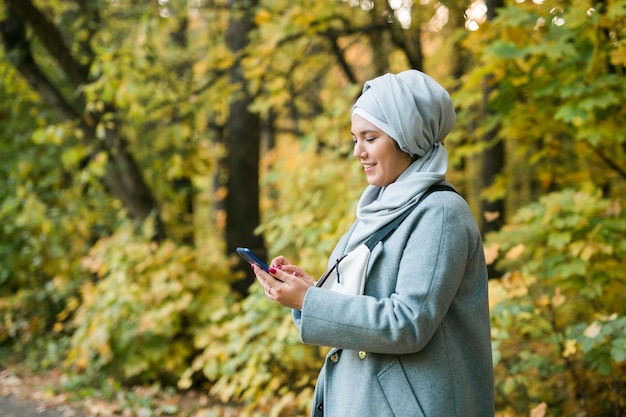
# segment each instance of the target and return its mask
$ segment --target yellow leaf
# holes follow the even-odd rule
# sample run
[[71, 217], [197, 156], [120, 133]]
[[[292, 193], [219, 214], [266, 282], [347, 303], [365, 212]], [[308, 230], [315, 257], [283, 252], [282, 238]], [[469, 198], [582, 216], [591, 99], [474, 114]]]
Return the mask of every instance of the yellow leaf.
[[552, 304], [554, 307], [558, 307], [564, 303], [566, 298], [562, 293], [561, 294], [560, 288], [556, 288], [555, 293], [552, 299]]
[[255, 18], [255, 23], [259, 26], [263, 25], [262, 24], [270, 22], [272, 20], [272, 16], [267, 10], [263, 9], [261, 9], [256, 13]]
[[591, 259], [591, 258], [595, 253], [595, 251], [593, 247], [589, 245], [587, 245], [583, 250], [580, 256], [582, 259], [587, 261]]
[[223, 186], [220, 186], [215, 192], [214, 196], [215, 200], [220, 201], [224, 200], [226, 197], [228, 193], [228, 188]]
[[577, 350], [576, 347], [576, 340], [570, 339], [571, 340], [567, 340], [565, 344], [565, 348], [562, 354], [563, 357], [568, 357], [571, 355], [575, 354]]
[[486, 211], [483, 214], [485, 219], [487, 222], [491, 222], [500, 218], [500, 212], [494, 211], [496, 212], [492, 212]]
[[543, 294], [537, 299], [536, 304], [539, 306], [545, 306], [549, 304], [551, 302], [546, 294]]
[[531, 410], [530, 415], [530, 417], [543, 417], [546, 415], [547, 405], [544, 401]]
[[492, 244], [484, 247], [484, 251], [486, 262], [489, 265], [493, 264], [497, 258], [497, 257], [499, 250], [499, 245], [497, 244]]
[[521, 275], [519, 271], [516, 271], [505, 274], [502, 279], [503, 286], [506, 290], [510, 298], [522, 297], [528, 293], [528, 285], [522, 279]]
[[595, 338], [600, 332], [602, 328], [602, 326], [596, 321], [595, 321], [589, 325], [585, 330], [583, 334], [584, 334], [585, 337], [591, 338]]
[[525, 246], [522, 244], [518, 244], [512, 248], [507, 252], [506, 257], [508, 259], [516, 259], [523, 253]]
[[618, 318], [618, 314], [616, 313], [614, 313], [609, 316], [603, 315], [599, 315], [600, 319], [604, 321], [613, 321], [617, 319]]

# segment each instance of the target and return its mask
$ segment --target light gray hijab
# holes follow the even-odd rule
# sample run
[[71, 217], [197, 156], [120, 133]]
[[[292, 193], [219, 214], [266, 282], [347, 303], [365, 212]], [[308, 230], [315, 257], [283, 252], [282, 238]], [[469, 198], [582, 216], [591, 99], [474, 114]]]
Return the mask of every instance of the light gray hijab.
[[350, 238], [346, 251], [351, 250], [366, 240], [369, 236], [401, 214], [417, 202], [422, 194], [433, 184], [444, 182], [448, 164], [448, 155], [443, 143], [445, 137], [451, 130], [456, 120], [453, 104], [447, 91], [432, 78], [417, 70], [409, 70], [396, 74], [386, 74], [365, 83], [362, 94], [353, 106], [352, 113], [359, 115], [392, 137], [403, 151], [419, 158], [406, 169], [395, 182], [385, 187], [369, 186], [364, 190], [357, 207], [357, 224]]

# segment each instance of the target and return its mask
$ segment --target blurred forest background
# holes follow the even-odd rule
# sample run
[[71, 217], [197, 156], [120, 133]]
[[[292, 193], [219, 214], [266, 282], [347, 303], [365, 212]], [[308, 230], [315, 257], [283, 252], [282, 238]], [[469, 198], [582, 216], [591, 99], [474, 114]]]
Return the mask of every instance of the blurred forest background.
[[267, 301], [246, 266], [233, 254], [235, 246], [248, 246], [268, 257], [283, 254], [319, 275], [335, 242], [353, 221], [355, 204], [366, 182], [350, 151], [349, 111], [365, 80], [414, 67], [430, 74], [452, 92], [459, 123], [446, 141], [453, 163], [449, 177], [469, 202], [483, 230], [489, 263], [498, 416], [626, 416], [626, 71], [626, 0], [474, 0], [0, 0], [0, 360], [3, 368], [16, 358], [42, 369], [63, 369], [68, 390], [114, 382], [120, 387], [146, 384], [183, 390], [198, 389], [241, 407], [240, 416], [306, 416], [325, 349], [302, 345], [287, 310]]

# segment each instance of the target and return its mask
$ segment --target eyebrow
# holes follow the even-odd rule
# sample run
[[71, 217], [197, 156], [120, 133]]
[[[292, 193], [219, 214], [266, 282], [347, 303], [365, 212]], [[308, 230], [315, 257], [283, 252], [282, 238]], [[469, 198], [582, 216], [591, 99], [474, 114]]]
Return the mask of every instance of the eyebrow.
[[[364, 135], [370, 133], [380, 134], [380, 131], [375, 129], [366, 129], [359, 132], [357, 133], [360, 135]], [[355, 133], [351, 131], [350, 134], [353, 136], [357, 136]]]

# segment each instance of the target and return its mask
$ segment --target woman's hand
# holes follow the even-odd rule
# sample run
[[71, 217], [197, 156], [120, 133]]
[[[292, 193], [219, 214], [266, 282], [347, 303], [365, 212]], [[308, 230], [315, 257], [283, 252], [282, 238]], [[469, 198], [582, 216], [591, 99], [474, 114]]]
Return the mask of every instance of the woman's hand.
[[265, 293], [268, 298], [279, 303], [284, 306], [291, 308], [301, 309], [303, 304], [305, 294], [309, 287], [314, 285], [313, 279], [301, 268], [292, 264], [282, 255], [272, 260], [268, 273], [257, 266], [253, 265], [254, 272], [258, 281], [265, 289]]

